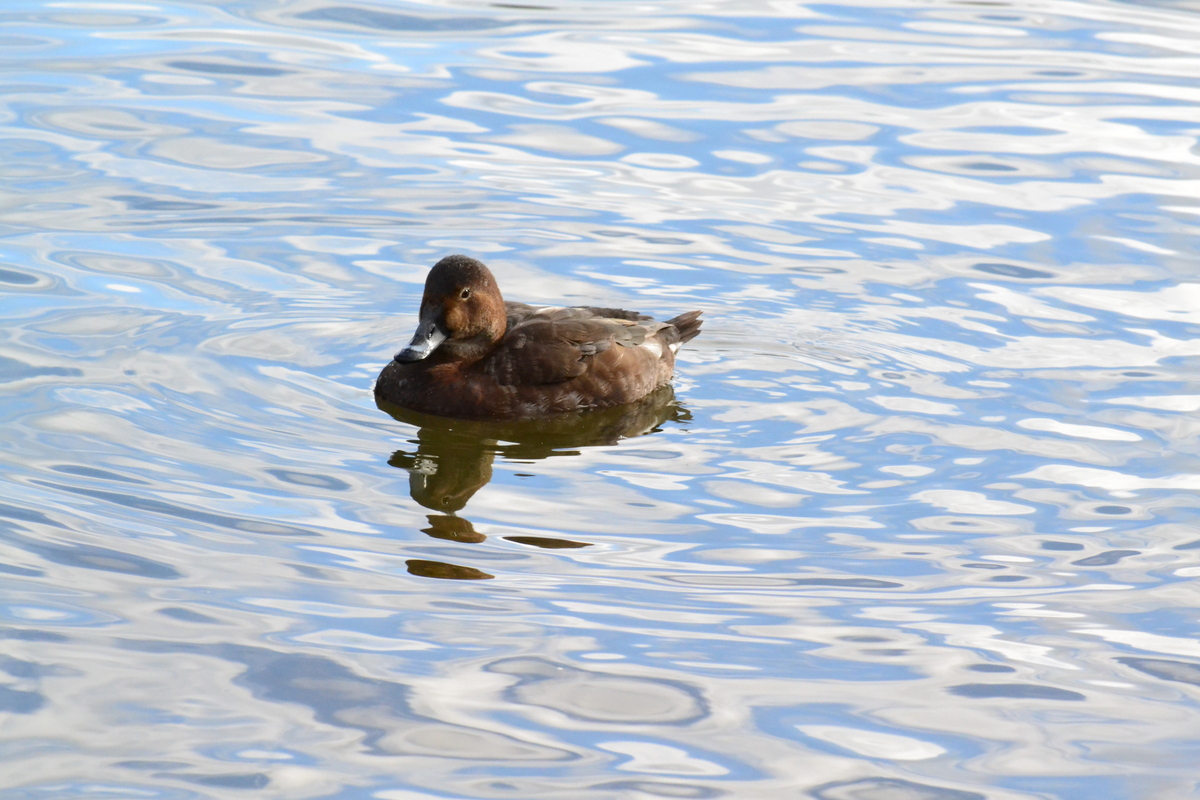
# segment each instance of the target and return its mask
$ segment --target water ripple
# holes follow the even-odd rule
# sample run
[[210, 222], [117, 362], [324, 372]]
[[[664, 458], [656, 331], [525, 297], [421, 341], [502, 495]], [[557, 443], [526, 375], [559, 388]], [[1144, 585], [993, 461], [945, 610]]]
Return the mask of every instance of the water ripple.
[[[0, 13], [0, 288], [4, 495], [0, 507], [0, 708], [8, 722], [0, 750], [12, 798], [107, 794], [210, 798], [250, 790], [267, 797], [812, 797], [827, 800], [1146, 797], [1194, 793], [1195, 687], [1200, 683], [1191, 584], [1200, 575], [1197, 488], [1200, 177], [1197, 12], [1188, 2], [833, 3], [387, 4], [358, 0], [42, 4], [20, 0]], [[509, 299], [707, 313], [705, 333], [681, 352], [676, 388], [633, 410], [540, 426], [481, 428], [386, 414], [371, 401], [371, 379], [411, 331], [427, 266], [449, 252], [470, 252], [492, 265]]]

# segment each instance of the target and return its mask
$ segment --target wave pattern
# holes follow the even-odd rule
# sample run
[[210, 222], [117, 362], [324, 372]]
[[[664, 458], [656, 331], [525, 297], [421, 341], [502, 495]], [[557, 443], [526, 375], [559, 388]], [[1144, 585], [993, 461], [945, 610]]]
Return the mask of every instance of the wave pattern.
[[[1191, 2], [874, 0], [528, 4], [343, 0], [12, 3], [0, 11], [0, 384], [0, 483], [1, 799], [82, 797], [477, 798], [813, 797], [817, 800], [1004, 800], [1194, 796], [1200, 657], [1197, 630], [1200, 312], [1195, 239], [1200, 230], [1200, 8]], [[486, 259], [512, 300], [628, 306], [662, 315], [702, 306], [709, 322], [682, 354], [675, 398], [567, 430], [452, 431], [387, 416], [371, 400], [371, 379], [411, 331], [426, 267], [451, 251]]]

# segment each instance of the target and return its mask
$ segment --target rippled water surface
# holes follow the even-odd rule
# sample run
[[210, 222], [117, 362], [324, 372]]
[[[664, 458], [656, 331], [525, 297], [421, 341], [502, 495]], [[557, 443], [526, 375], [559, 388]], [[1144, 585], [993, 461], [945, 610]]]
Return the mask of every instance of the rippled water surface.
[[[3, 480], [0, 496], [0, 798], [739, 798], [841, 800], [979, 800], [1200, 798], [1200, 460], [1200, 147], [1200, 3], [1042, 0], [750, 0], [530, 3], [291, 0], [92, 1], [6, 0], [0, 10], [0, 361]], [[537, 428], [450, 425], [387, 415], [372, 400], [373, 376], [410, 335], [427, 266], [455, 251], [488, 261], [510, 300], [616, 305], [664, 316], [702, 307], [706, 329], [682, 351], [675, 389], [639, 407]]]

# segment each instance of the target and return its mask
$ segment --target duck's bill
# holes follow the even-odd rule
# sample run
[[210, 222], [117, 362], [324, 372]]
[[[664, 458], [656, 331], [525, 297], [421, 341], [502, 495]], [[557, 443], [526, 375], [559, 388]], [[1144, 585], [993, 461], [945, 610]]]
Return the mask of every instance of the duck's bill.
[[448, 338], [448, 334], [439, 326], [435, 320], [421, 320], [410, 344], [394, 356], [395, 361], [404, 364], [413, 363], [427, 357]]

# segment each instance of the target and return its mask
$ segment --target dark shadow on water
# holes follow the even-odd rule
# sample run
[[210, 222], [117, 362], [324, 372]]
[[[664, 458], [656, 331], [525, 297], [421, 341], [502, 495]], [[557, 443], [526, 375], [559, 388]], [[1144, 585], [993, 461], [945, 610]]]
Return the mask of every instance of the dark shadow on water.
[[[429, 526], [422, 531], [433, 538], [461, 542], [482, 542], [486, 537], [476, 531], [469, 520], [458, 515], [472, 497], [492, 479], [492, 463], [497, 456], [511, 461], [528, 462], [554, 457], [579, 455], [584, 447], [616, 444], [619, 440], [656, 432], [665, 421], [685, 422], [691, 419], [689, 412], [676, 401], [672, 387], [666, 385], [638, 403], [607, 409], [554, 416], [546, 419], [497, 422], [452, 419], [417, 413], [380, 401], [378, 406], [397, 420], [418, 427], [412, 448], [395, 451], [388, 463], [409, 473], [410, 494], [417, 503], [437, 513], [428, 515]], [[552, 549], [587, 547], [588, 543], [559, 539], [520, 536], [505, 538], [523, 545]], [[435, 577], [461, 577], [454, 574], [433, 574], [427, 570], [417, 573]]]
[[409, 559], [406, 563], [407, 569], [410, 574], [426, 577], [443, 579], [464, 580], [485, 580], [494, 578], [494, 576], [478, 569], [436, 561], [419, 559]]
[[475, 531], [470, 521], [461, 517], [450, 515], [427, 515], [430, 526], [421, 530], [431, 537], [446, 540], [473, 543], [483, 542], [487, 536]]
[[576, 542], [576, 541], [557, 538], [530, 536], [505, 536], [505, 540], [530, 546], [539, 547], [545, 549], [573, 549], [591, 546], [590, 543]]

